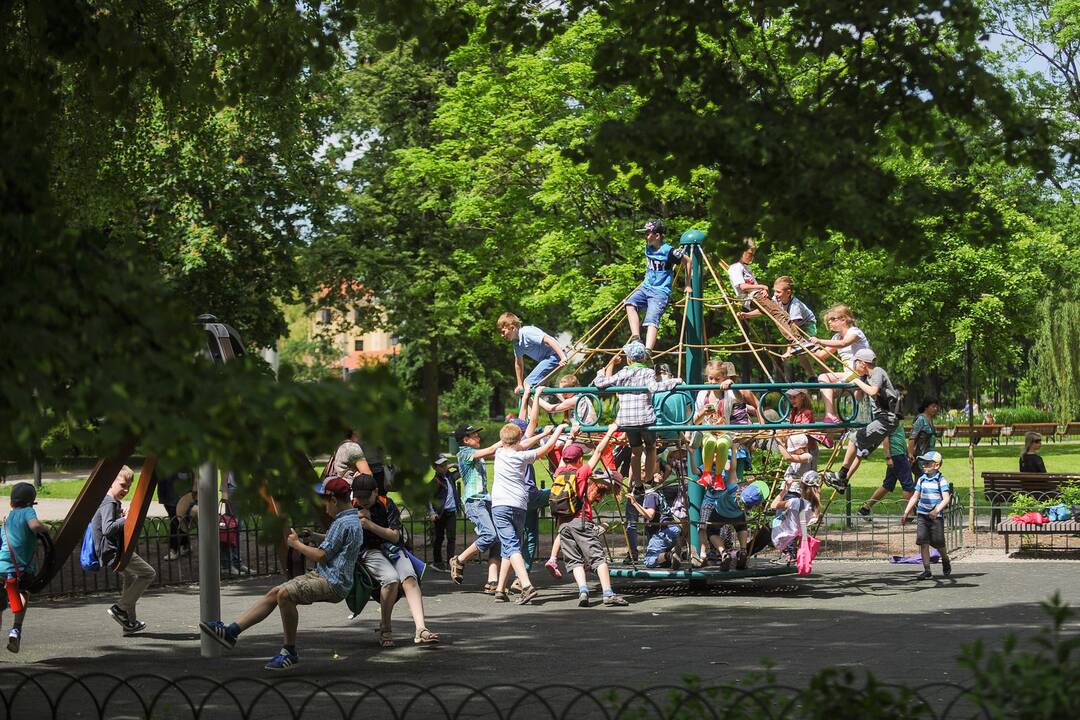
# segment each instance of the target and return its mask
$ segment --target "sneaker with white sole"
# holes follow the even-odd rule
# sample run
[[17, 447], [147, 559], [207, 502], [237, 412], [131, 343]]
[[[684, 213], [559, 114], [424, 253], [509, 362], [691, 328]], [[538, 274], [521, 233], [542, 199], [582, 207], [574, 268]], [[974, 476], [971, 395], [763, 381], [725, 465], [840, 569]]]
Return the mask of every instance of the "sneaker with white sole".
[[578, 597], [578, 607], [589, 607], [590, 603], [589, 596], [589, 592], [579, 592]]
[[124, 623], [123, 626], [123, 634], [126, 636], [135, 634], [144, 630], [147, 626], [145, 622], [138, 620], [132, 620]]
[[128, 613], [115, 604], [108, 608], [107, 612], [114, 621], [123, 626], [128, 622]]
[[228, 627], [221, 621], [211, 621], [209, 622], [200, 622], [199, 627], [201, 631], [228, 649], [234, 648], [237, 642], [237, 638], [229, 632]]
[[14, 653], [18, 653], [21, 645], [21, 628], [12, 628], [10, 632], [7, 647], [8, 651]]
[[629, 605], [628, 601], [621, 596], [617, 595], [608, 595], [603, 598], [603, 605], [609, 607], [624, 607]]
[[174, 561], [178, 560], [180, 556], [179, 552], [175, 549], [171, 549], [167, 554], [164, 559], [167, 561]]
[[848, 483], [847, 478], [841, 478], [836, 472], [830, 471], [826, 471], [820, 475], [826, 485], [840, 491], [846, 490]]
[[264, 670], [275, 671], [282, 671], [291, 669], [297, 665], [299, 661], [298, 654], [288, 652], [284, 647], [264, 666]]

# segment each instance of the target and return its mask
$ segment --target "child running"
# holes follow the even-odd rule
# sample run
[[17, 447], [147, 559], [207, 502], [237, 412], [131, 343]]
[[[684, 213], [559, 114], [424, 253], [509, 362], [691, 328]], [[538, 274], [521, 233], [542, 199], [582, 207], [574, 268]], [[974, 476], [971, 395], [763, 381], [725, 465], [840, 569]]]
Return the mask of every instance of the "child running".
[[463, 425], [456, 430], [455, 437], [460, 446], [457, 456], [463, 487], [462, 496], [465, 515], [474, 525], [476, 540], [460, 554], [450, 558], [450, 571], [452, 580], [458, 584], [462, 584], [465, 563], [475, 556], [488, 554], [487, 582], [483, 588], [486, 593], [494, 593], [497, 585], [499, 563], [496, 554], [500, 548], [491, 511], [491, 497], [488, 492], [485, 459], [493, 456], [502, 442], [484, 448], [480, 447], [480, 433], [483, 429], [469, 425]]
[[[609, 567], [593, 519], [594, 515], [593, 504], [599, 497], [598, 487], [593, 478], [593, 473], [600, 461], [605, 448], [618, 428], [612, 423], [587, 462], [583, 461], [583, 450], [580, 444], [568, 444], [563, 451], [562, 462], [552, 478], [569, 475], [574, 488], [575, 501], [572, 515], [556, 516], [560, 526], [558, 536], [560, 540], [563, 559], [578, 585], [579, 597], [579, 607], [588, 607], [590, 603], [586, 572], [586, 567], [591, 567], [596, 573], [600, 581], [604, 606], [627, 606], [627, 601], [614, 593], [612, 588]], [[571, 435], [576, 435], [577, 425]]]
[[[17, 579], [19, 593], [26, 592], [22, 584], [34, 574], [34, 561], [37, 545], [37, 535], [48, 535], [47, 527], [39, 520], [33, 507], [36, 503], [36, 490], [32, 484], [21, 481], [12, 487], [9, 502], [12, 509], [4, 521], [0, 538], [0, 580]], [[11, 653], [18, 653], [21, 646], [22, 629], [26, 612], [26, 603], [23, 608], [14, 614], [13, 625], [9, 633], [7, 648]], [[9, 606], [8, 593], [0, 593], [0, 613]]]
[[[826, 312], [826, 321], [829, 327], [834, 333], [831, 339], [823, 340], [812, 336], [809, 341], [822, 347], [816, 354], [821, 361], [829, 360], [829, 350], [836, 350], [843, 365], [841, 371], [820, 374], [817, 379], [822, 383], [831, 383], [846, 382], [856, 371], [854, 360], [855, 354], [862, 349], [871, 350], [864, 332], [855, 326], [853, 314], [848, 306], [840, 304], [832, 307]], [[821, 395], [825, 412], [824, 422], [834, 423], [839, 421], [834, 405], [835, 389], [821, 388]]]
[[[522, 326], [520, 319], [512, 313], [504, 312], [497, 320], [498, 330], [504, 339], [514, 344], [515, 360], [516, 392], [521, 392], [525, 385], [534, 386], [541, 382], [559, 367], [566, 364], [567, 358], [557, 340], [542, 330], [534, 326]], [[524, 359], [527, 355], [537, 363], [527, 377], [524, 372]]]
[[920, 547], [924, 571], [916, 578], [922, 580], [932, 578], [930, 566], [930, 547], [936, 548], [941, 557], [943, 575], [948, 578], [951, 574], [951, 561], [946, 551], [943, 513], [951, 501], [951, 484], [941, 475], [940, 468], [942, 457], [937, 451], [931, 451], [918, 458], [925, 472], [918, 480], [901, 518], [901, 524], [905, 523], [914, 508], [917, 514], [917, 543]]
[[630, 342], [641, 341], [641, 327], [640, 310], [645, 309], [644, 325], [646, 329], [645, 348], [651, 351], [654, 347], [661, 318], [670, 300], [670, 295], [674, 280], [674, 268], [681, 263], [684, 268], [684, 291], [688, 294], [692, 291], [690, 275], [691, 263], [690, 255], [682, 248], [674, 248], [664, 241], [665, 226], [661, 220], [654, 219], [648, 221], [639, 232], [645, 233], [646, 239], [645, 249], [646, 273], [643, 283], [634, 290], [625, 302], [625, 309], [632, 336]]
[[[220, 620], [199, 623], [200, 630], [228, 649], [234, 648], [241, 633], [265, 619], [277, 608], [280, 612], [284, 631], [283, 647], [263, 668], [272, 672], [293, 669], [299, 661], [296, 643], [298, 620], [297, 606], [321, 602], [337, 603], [342, 601], [352, 587], [355, 564], [363, 543], [363, 533], [359, 516], [352, 504], [352, 486], [344, 479], [333, 475], [322, 484], [325, 512], [334, 519], [320, 545], [312, 548], [301, 541], [295, 530], [290, 529], [286, 541], [288, 546], [316, 564], [314, 569], [275, 587], [235, 621], [227, 625]], [[357, 477], [368, 479], [374, 486], [374, 479], [366, 474]]]

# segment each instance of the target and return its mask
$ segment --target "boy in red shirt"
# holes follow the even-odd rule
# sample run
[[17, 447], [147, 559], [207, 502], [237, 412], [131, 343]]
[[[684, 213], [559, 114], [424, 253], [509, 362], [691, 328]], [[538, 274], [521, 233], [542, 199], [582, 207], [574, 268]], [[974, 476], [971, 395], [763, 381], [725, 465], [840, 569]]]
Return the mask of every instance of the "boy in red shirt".
[[[601, 488], [592, 477], [605, 449], [618, 427], [613, 422], [587, 462], [583, 462], [583, 448], [575, 443], [564, 446], [560, 465], [553, 477], [574, 471], [576, 477], [576, 492], [579, 499], [579, 506], [573, 518], [560, 520], [559, 535], [563, 559], [578, 584], [580, 607], [589, 607], [589, 591], [586, 578], [586, 566], [593, 568], [599, 577], [605, 606], [628, 606], [628, 601], [613, 592], [608, 564], [593, 519], [592, 502], [597, 499]], [[578, 427], [575, 423], [571, 438], [576, 434]], [[622, 478], [612, 477], [613, 481], [620, 482]]]

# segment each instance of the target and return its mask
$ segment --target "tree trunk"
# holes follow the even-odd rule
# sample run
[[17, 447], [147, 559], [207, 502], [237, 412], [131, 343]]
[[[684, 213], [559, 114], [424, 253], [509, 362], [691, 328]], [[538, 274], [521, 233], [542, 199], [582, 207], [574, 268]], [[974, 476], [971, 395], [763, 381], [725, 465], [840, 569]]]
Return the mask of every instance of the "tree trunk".
[[437, 352], [438, 348], [437, 341], [434, 337], [430, 339], [421, 372], [421, 389], [423, 401], [423, 410], [428, 446], [432, 452], [436, 452], [443, 447], [438, 430], [439, 404], [439, 394]]

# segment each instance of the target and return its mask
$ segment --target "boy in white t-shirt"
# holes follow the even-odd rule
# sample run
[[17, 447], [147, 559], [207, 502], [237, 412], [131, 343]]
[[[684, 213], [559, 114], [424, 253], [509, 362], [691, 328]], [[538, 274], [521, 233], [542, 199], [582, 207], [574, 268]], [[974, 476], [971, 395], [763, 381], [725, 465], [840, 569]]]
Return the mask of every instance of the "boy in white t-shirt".
[[728, 274], [737, 300], [744, 301], [744, 310], [750, 310], [750, 296], [765, 296], [769, 289], [767, 285], [759, 283], [749, 265], [753, 261], [756, 251], [756, 244], [754, 240], [748, 238], [743, 241], [744, 248], [738, 262], [731, 264], [728, 269]]
[[[506, 590], [511, 566], [515, 572], [522, 588], [518, 604], [526, 604], [538, 595], [530, 580], [522, 552], [524, 529], [529, 497], [529, 485], [526, 474], [532, 463], [551, 452], [567, 426], [561, 423], [552, 434], [547, 429], [533, 435], [539, 413], [538, 394], [532, 404], [528, 426], [523, 440], [523, 431], [514, 423], [505, 424], [500, 431], [500, 447], [495, 451], [493, 484], [491, 493], [492, 515], [500, 544], [501, 562], [495, 594], [496, 602], [509, 601]], [[545, 438], [546, 442], [536, 450], [529, 449]]]

